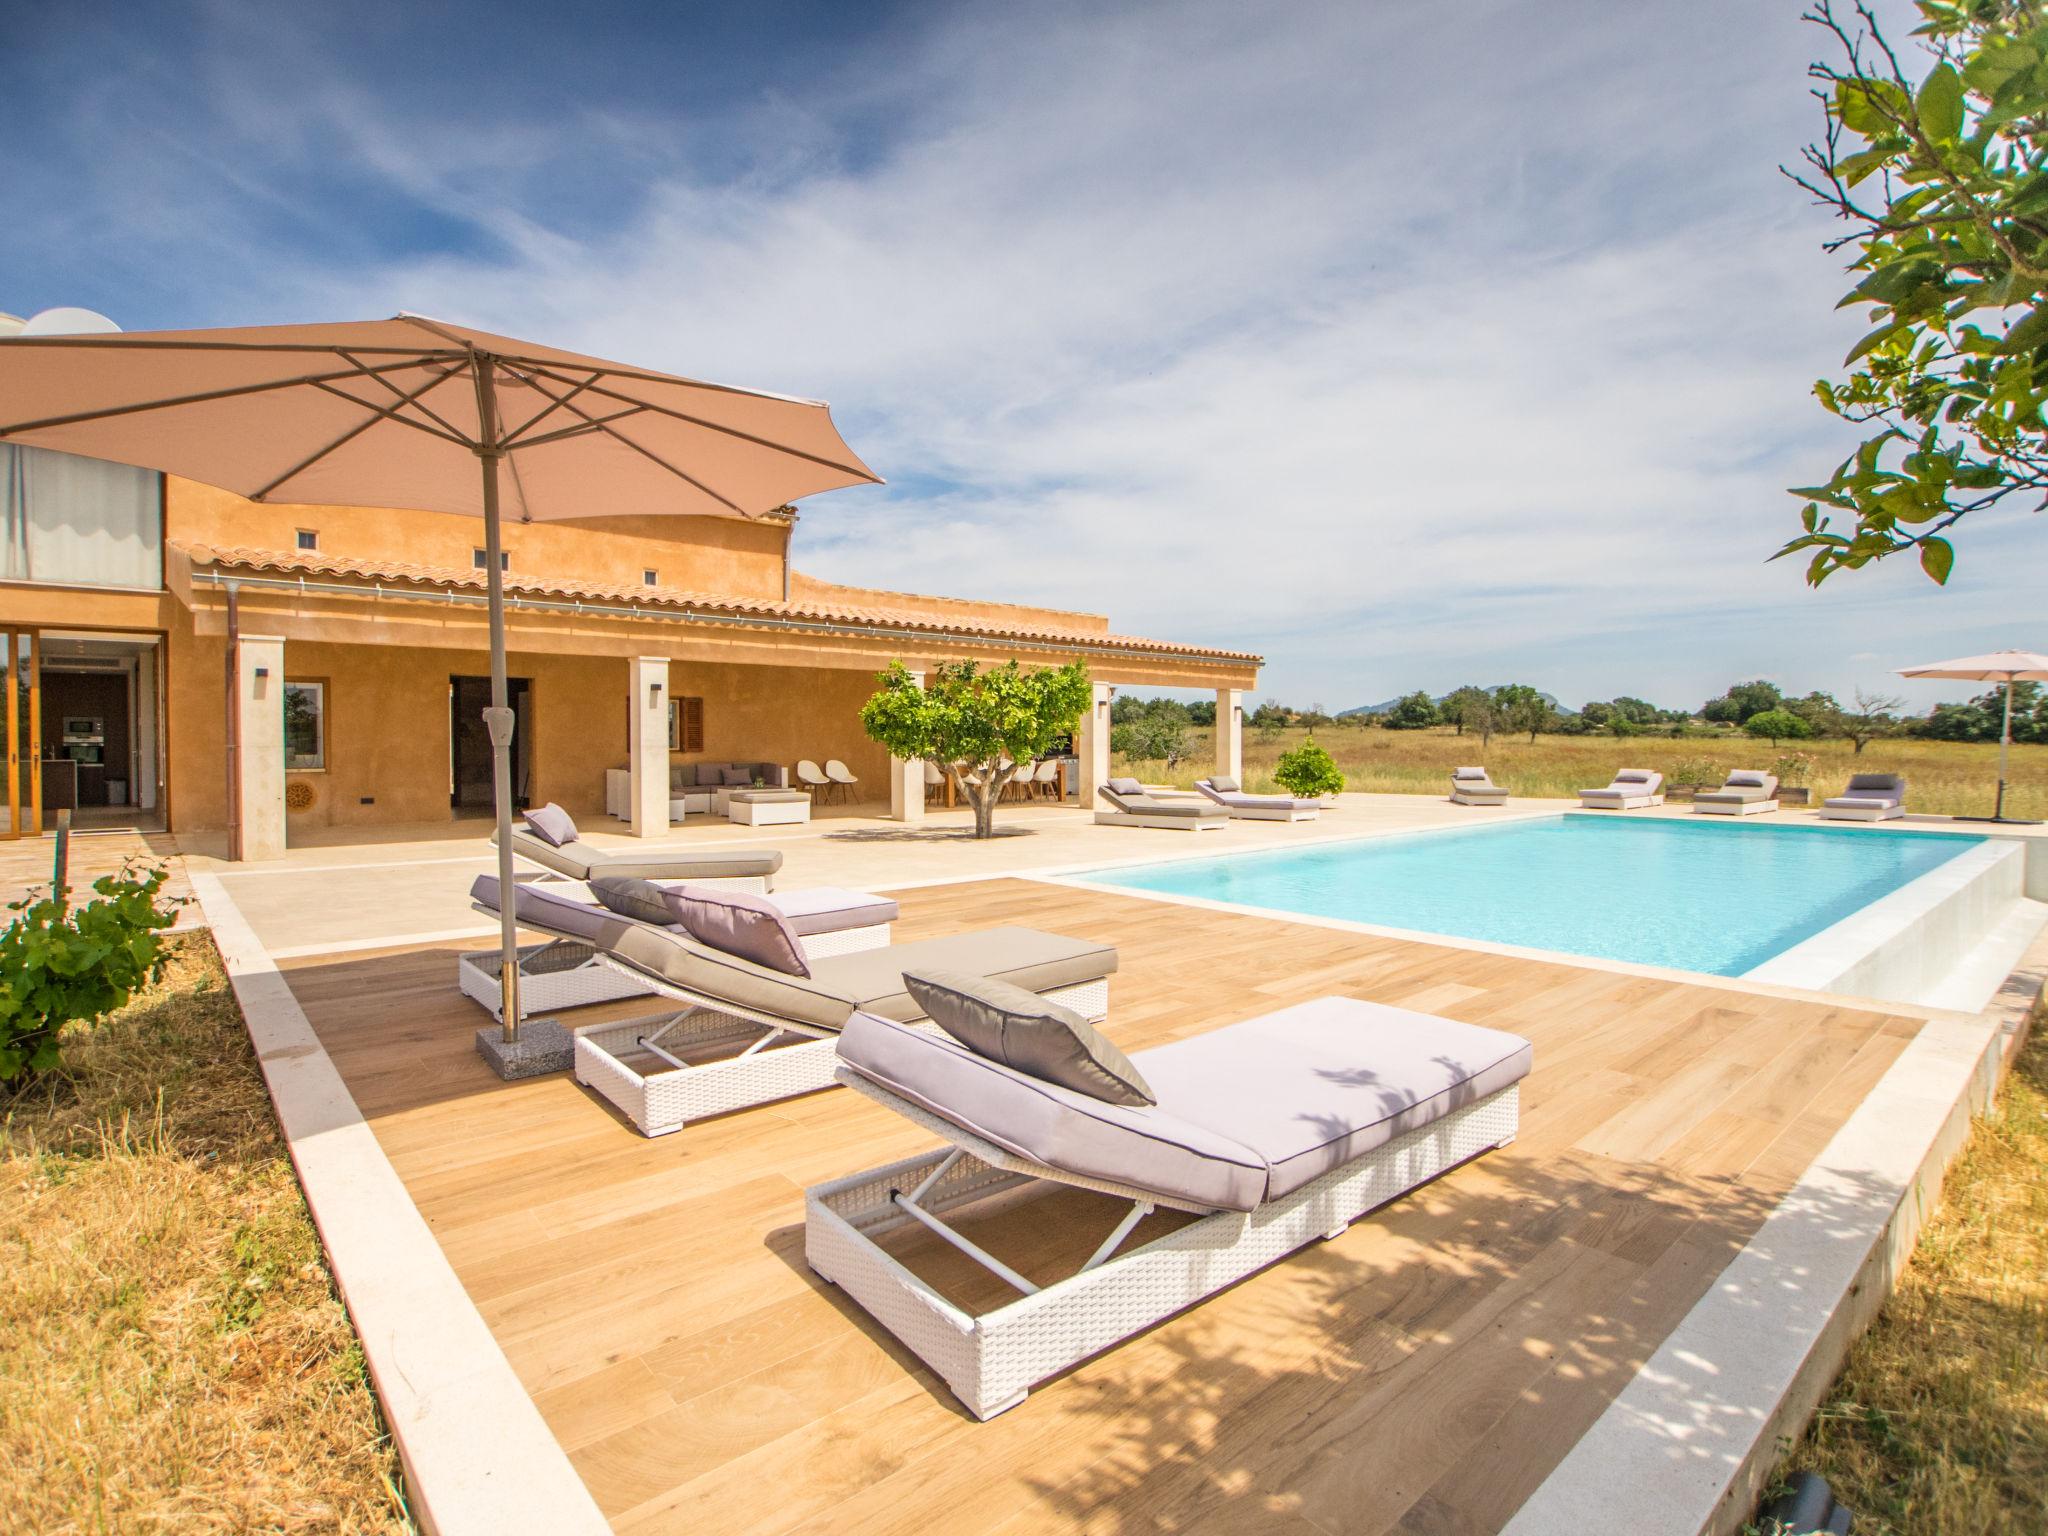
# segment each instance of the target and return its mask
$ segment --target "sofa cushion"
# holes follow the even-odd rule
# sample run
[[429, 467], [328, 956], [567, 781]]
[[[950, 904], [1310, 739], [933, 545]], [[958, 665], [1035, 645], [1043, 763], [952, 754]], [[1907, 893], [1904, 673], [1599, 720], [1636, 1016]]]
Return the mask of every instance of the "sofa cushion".
[[525, 825], [534, 835], [552, 846], [561, 847], [577, 839], [578, 833], [573, 819], [557, 804], [551, 802], [525, 813]]
[[907, 991], [930, 1018], [975, 1053], [1095, 1099], [1118, 1104], [1150, 1104], [1157, 1099], [1126, 1055], [1077, 1013], [1009, 982], [939, 970], [910, 970], [903, 977]]
[[667, 900], [665, 890], [645, 878], [599, 875], [589, 881], [589, 888], [596, 901], [611, 911], [633, 920], [668, 926], [677, 920]]
[[797, 936], [778, 909], [764, 898], [746, 893], [688, 885], [660, 890], [660, 897], [684, 930], [706, 946], [788, 975], [807, 977], [811, 974]]
[[1003, 980], [1038, 994], [1100, 980], [1117, 970], [1117, 954], [1111, 946], [1027, 928], [1004, 926], [828, 957], [811, 963], [814, 980], [854, 1000], [863, 1010], [899, 1020], [923, 1019], [925, 1012], [904, 986], [905, 970], [943, 970]]
[[728, 764], [722, 768], [721, 773], [723, 786], [728, 788], [750, 786], [755, 775], [752, 769], [746, 765]]

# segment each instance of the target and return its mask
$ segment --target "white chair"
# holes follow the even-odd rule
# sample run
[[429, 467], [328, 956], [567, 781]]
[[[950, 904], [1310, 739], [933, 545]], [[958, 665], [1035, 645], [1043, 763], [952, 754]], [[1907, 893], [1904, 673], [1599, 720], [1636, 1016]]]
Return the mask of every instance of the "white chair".
[[1039, 764], [1033, 779], [1034, 791], [1043, 798], [1057, 799], [1059, 792], [1058, 780], [1059, 774], [1059, 759], [1049, 758]]
[[826, 762], [824, 771], [829, 783], [838, 790], [841, 799], [850, 801], [853, 797], [852, 791], [860, 781], [841, 760], [833, 759]]
[[925, 792], [927, 803], [943, 798], [946, 781], [944, 773], [931, 761], [927, 760], [923, 763]]
[[832, 783], [814, 761], [801, 759], [796, 765], [795, 770], [799, 786], [812, 796], [814, 802], [820, 800], [822, 792], [828, 792]]

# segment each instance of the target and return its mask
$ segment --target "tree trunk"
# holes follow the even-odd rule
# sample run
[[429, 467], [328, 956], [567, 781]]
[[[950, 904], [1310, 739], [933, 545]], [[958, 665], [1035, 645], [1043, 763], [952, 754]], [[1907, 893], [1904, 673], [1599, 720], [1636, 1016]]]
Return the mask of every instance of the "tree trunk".
[[948, 768], [974, 813], [975, 821], [974, 837], [978, 840], [992, 839], [994, 810], [1004, 788], [1014, 775], [1015, 765], [1008, 768], [998, 768], [991, 764], [983, 766], [978, 783], [964, 779], [952, 764]]
[[1852, 737], [1853, 745], [1853, 755], [1860, 756], [1865, 748], [1868, 738], [1861, 736]]

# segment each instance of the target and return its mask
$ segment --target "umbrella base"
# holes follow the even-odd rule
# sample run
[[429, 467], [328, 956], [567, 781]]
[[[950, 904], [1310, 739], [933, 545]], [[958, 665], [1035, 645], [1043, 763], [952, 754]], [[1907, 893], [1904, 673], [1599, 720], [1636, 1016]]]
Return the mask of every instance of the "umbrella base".
[[1980, 816], [1957, 815], [1951, 818], [1958, 821], [2011, 825], [2044, 825], [2040, 819], [2006, 817], [2002, 815]]
[[574, 1064], [574, 1037], [562, 1026], [553, 1020], [529, 1019], [522, 1022], [518, 1040], [508, 1046], [497, 1027], [479, 1028], [475, 1036], [476, 1049], [501, 1079], [509, 1081], [539, 1076], [567, 1070]]

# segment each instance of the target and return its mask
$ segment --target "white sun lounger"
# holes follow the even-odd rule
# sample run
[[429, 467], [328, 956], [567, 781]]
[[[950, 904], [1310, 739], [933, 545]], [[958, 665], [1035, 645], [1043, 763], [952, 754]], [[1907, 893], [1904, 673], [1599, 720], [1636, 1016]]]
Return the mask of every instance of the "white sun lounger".
[[1472, 806], [1504, 806], [1508, 798], [1508, 791], [1492, 782], [1488, 771], [1482, 766], [1460, 766], [1453, 769], [1449, 800], [1454, 803]]
[[1756, 770], [1736, 770], [1729, 773], [1721, 789], [1695, 793], [1693, 804], [1695, 813], [1742, 816], [1773, 813], [1780, 809], [1776, 794], [1779, 781], [1775, 775]]
[[[782, 914], [797, 937], [806, 961], [888, 945], [898, 903], [880, 896], [833, 887], [813, 887], [761, 896]], [[558, 938], [544, 944], [524, 946], [519, 949], [522, 1006], [528, 1014], [548, 1013], [651, 994], [651, 989], [620, 969], [599, 963], [589, 943]], [[496, 949], [465, 952], [457, 959], [460, 989], [502, 1023], [501, 956]], [[545, 903], [570, 902], [607, 912], [586, 883], [561, 879], [537, 883], [533, 900]], [[496, 876], [478, 876], [471, 889], [472, 908], [495, 919], [499, 913]], [[703, 883], [683, 880], [651, 881], [660, 887]]]
[[1229, 817], [1235, 819], [1294, 821], [1317, 819], [1322, 808], [1320, 800], [1280, 795], [1257, 795], [1243, 792], [1237, 779], [1229, 776], [1213, 775], [1195, 782], [1197, 791], [1209, 801], [1223, 808]]
[[1583, 809], [1627, 810], [1660, 806], [1665, 802], [1661, 790], [1663, 775], [1657, 771], [1625, 769], [1616, 773], [1610, 785], [1597, 789], [1584, 789], [1579, 792]]
[[512, 829], [511, 842], [514, 854], [548, 871], [546, 878], [583, 882], [603, 876], [679, 881], [764, 894], [773, 890], [774, 876], [781, 866], [782, 856], [777, 850], [710, 848], [661, 848], [621, 851], [601, 849], [577, 837], [556, 845], [521, 824]]
[[574, 1031], [574, 1072], [650, 1137], [678, 1130], [691, 1121], [834, 1086], [835, 1041], [848, 1020], [861, 1011], [908, 1023], [923, 1017], [904, 985], [902, 971], [921, 967], [1009, 981], [1098, 1022], [1108, 1014], [1108, 978], [1118, 966], [1115, 948], [1033, 929], [1000, 927], [831, 956], [809, 965], [810, 977], [788, 974], [709, 947], [682, 933], [573, 901], [551, 902], [544, 887], [521, 883], [514, 896], [519, 926], [588, 947], [596, 963], [633, 981], [639, 989], [685, 1005], [674, 1014], [589, 1025]]
[[1098, 793], [1113, 809], [1096, 811], [1094, 819], [1097, 824], [1188, 831], [1215, 830], [1229, 824], [1230, 812], [1203, 797], [1168, 801], [1148, 793], [1136, 779], [1119, 778], [1099, 787]]
[[[954, 1146], [815, 1187], [806, 1193], [806, 1258], [812, 1270], [843, 1289], [936, 1372], [979, 1419], [1020, 1404], [1031, 1386], [1222, 1289], [1517, 1134], [1519, 1081], [1530, 1070], [1531, 1046], [1516, 1036], [1354, 999], [1324, 998], [1133, 1056], [1159, 1102], [1134, 1108], [1096, 1100], [973, 1053], [947, 1035], [857, 1014], [838, 1041], [841, 1080], [950, 1141]], [[977, 1201], [1028, 1189], [1036, 1180], [1100, 1192], [1131, 1204], [1079, 1272], [1033, 1279], [992, 1257], [952, 1225]], [[976, 1316], [956, 1306], [881, 1246], [878, 1238], [915, 1220], [1019, 1291], [1018, 1299]], [[1196, 1213], [1201, 1219], [1125, 1252], [1120, 1244], [1156, 1206]]]
[[1906, 779], [1894, 774], [1855, 774], [1849, 781], [1844, 795], [1825, 800], [1820, 814], [1823, 819], [1846, 819], [1878, 821], [1903, 817]]

